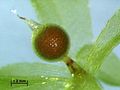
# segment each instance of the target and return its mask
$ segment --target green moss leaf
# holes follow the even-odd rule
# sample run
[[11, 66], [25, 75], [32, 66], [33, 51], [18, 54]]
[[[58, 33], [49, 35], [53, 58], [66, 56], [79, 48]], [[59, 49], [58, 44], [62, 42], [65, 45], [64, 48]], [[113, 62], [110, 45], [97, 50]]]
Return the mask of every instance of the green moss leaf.
[[[65, 78], [57, 77], [50, 77], [36, 76], [32, 76], [34, 77], [27, 75], [29, 76], [13, 76], [9, 77], [1, 76], [0, 79], [0, 90], [57, 90], [55, 89], [60, 90], [64, 90], [66, 83], [68, 83], [68, 82]], [[12, 84], [12, 85], [11, 87], [11, 82], [12, 78], [20, 80], [28, 80], [28, 86], [25, 84]]]
[[[62, 90], [65, 88], [65, 84], [69, 81], [67, 81], [70, 76], [71, 76], [66, 67], [62, 66], [54, 65], [50, 64], [34, 63], [19, 63], [17, 64], [9, 65], [0, 69], [0, 90], [54, 90], [59, 89], [57, 90]], [[25, 84], [21, 85], [15, 85], [13, 84], [12, 88], [10, 82], [13, 78], [16, 79], [24, 80], [28, 80], [29, 84], [28, 86], [24, 85]]]
[[[77, 90], [81, 89], [83, 90], [87, 90], [89, 89], [87, 88], [92, 88], [88, 90], [101, 90], [100, 89], [100, 88], [96, 81], [96, 79], [91, 76], [87, 74], [82, 74], [79, 76], [71, 77], [65, 68], [66, 67], [56, 65], [52, 65], [36, 63], [18, 63], [20, 64], [15, 64], [4, 67], [0, 69], [0, 90], [71, 90]], [[28, 80], [28, 86], [24, 85], [15, 85], [13, 84], [12, 88], [10, 82], [10, 81], [13, 79], [24, 80]], [[66, 70], [63, 70], [64, 69]], [[71, 89], [68, 89], [69, 88]]]
[[90, 42], [92, 38], [91, 23], [91, 21], [89, 11], [88, 4], [88, 0], [57, 0], [31, 0], [32, 4], [35, 9], [36, 12], [40, 22], [44, 24], [45, 23], [52, 23], [57, 24], [63, 27], [68, 34], [70, 38], [71, 42], [70, 40], [71, 43], [69, 55], [70, 57], [75, 58], [76, 53], [79, 49], [81, 47], [85, 44]]
[[[107, 56], [104, 60], [103, 64], [102, 65], [98, 71], [95, 76], [99, 79], [108, 84], [115, 85], [120, 85], [120, 69], [119, 71], [120, 66], [120, 62], [116, 55], [113, 53], [111, 53], [111, 54]], [[88, 44], [90, 45], [86, 45], [82, 48], [81, 49], [79, 52], [77, 57], [80, 59], [77, 62], [82, 66], [86, 65], [85, 64], [84, 61], [79, 61], [81, 59], [82, 60], [82, 59], [85, 60], [86, 59], [86, 55], [87, 57], [90, 53], [90, 50], [93, 46], [93, 44]]]
[[92, 74], [94, 74], [97, 70], [98, 72], [98, 70], [103, 62], [105, 57], [108, 56], [115, 46], [116, 47], [120, 42], [120, 11], [116, 12], [114, 16], [109, 20], [106, 26], [102, 31], [98, 38], [97, 39], [94, 43], [91, 49], [89, 49], [89, 53], [84, 59], [80, 58], [83, 57], [79, 54], [81, 54], [80, 52], [78, 53], [77, 58], [78, 62], [82, 64], [82, 66], [84, 69]]
[[[47, 74], [47, 77], [49, 72], [49, 76], [54, 76], [59, 77], [57, 76], [61, 77], [59, 76], [64, 77], [70, 77], [71, 75], [69, 72], [69, 71], [65, 65], [61, 63], [59, 64], [61, 65], [51, 64], [37, 63], [19, 63], [17, 64], [9, 65], [5, 67], [0, 68], [0, 75], [3, 76], [29, 76], [27, 75], [31, 76], [35, 76], [40, 75], [46, 76]], [[23, 73], [21, 73], [22, 71]], [[24, 69], [24, 72], [23, 71]]]
[[120, 87], [120, 69], [119, 71], [120, 67], [120, 63], [119, 58], [118, 59], [114, 53], [111, 53], [105, 60], [105, 61], [102, 65], [100, 69], [97, 74], [97, 78], [101, 79], [102, 81], [108, 84], [115, 85], [119, 85]]

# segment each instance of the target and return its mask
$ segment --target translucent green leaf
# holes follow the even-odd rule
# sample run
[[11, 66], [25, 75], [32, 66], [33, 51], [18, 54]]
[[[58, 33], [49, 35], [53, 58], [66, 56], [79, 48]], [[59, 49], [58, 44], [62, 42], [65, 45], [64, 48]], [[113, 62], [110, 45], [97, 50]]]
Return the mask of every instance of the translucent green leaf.
[[[0, 69], [0, 90], [80, 90], [80, 89], [84, 90], [88, 90], [88, 88], [90, 88], [89, 90], [100, 90], [100, 88], [96, 81], [96, 79], [89, 75], [90, 74], [84, 73], [86, 74], [82, 73], [80, 75], [72, 77], [68, 75], [70, 74], [66, 72], [63, 71], [66, 71], [61, 69], [66, 69], [62, 67], [64, 66], [52, 65], [45, 64], [33, 63], [18, 63], [20, 64], [15, 64], [4, 67]], [[14, 85], [13, 83], [12, 88], [10, 83], [12, 79], [24, 80], [28, 80], [28, 86], [24, 85]], [[59, 71], [60, 70], [62, 71]], [[64, 73], [61, 73], [62, 72]], [[69, 77], [66, 77], [67, 76]]]
[[[0, 90], [57, 90], [55, 89], [60, 90], [64, 90], [65, 87], [64, 87], [67, 82], [68, 78], [70, 78], [71, 75], [70, 74], [66, 67], [62, 66], [49, 64], [35, 63], [19, 63], [17, 64], [9, 65], [0, 69]], [[28, 86], [24, 85], [13, 85], [11, 88], [10, 83], [10, 82], [13, 78], [16, 79], [24, 80], [28, 80], [29, 84]]]
[[119, 58], [117, 58], [115, 54], [111, 53], [105, 60], [105, 61], [102, 65], [98, 73], [97, 74], [97, 78], [98, 78], [107, 83], [113, 85], [119, 85], [120, 87], [120, 69], [119, 71], [120, 67], [120, 63]]
[[69, 55], [70, 57], [75, 58], [76, 53], [79, 49], [81, 47], [85, 44], [89, 42], [92, 38], [91, 23], [89, 11], [88, 4], [88, 0], [31, 0], [32, 4], [35, 9], [37, 13], [39, 20], [40, 21], [44, 24], [45, 23], [54, 23], [59, 25], [63, 27], [68, 34], [70, 38], [71, 42], [70, 40], [71, 43]]
[[[85, 66], [87, 62], [88, 61], [86, 61], [90, 53], [90, 51], [93, 46], [92, 44], [87, 44], [83, 46], [77, 54], [76, 59], [77, 57], [77, 63], [80, 65], [82, 66], [80, 67], [87, 68], [87, 66]], [[91, 68], [93, 68], [92, 65]]]
[[[108, 83], [106, 84], [116, 85], [120, 85], [120, 69], [119, 71], [120, 66], [120, 62], [116, 55], [113, 53], [112, 53], [105, 58], [103, 63], [101, 67], [98, 71], [96, 75], [98, 79], [101, 79], [102, 81]], [[92, 44], [90, 45], [86, 45], [82, 48], [81, 49], [79, 52], [81, 54], [78, 54], [79, 59], [81, 59], [85, 60], [86, 59], [86, 55], [87, 57], [90, 53], [90, 49], [94, 46]], [[85, 62], [84, 64], [84, 61], [79, 61], [78, 59], [78, 63], [82, 66], [84, 66]]]
[[[22, 76], [23, 77], [19, 76], [13, 76], [9, 77], [0, 77], [0, 90], [57, 90], [55, 89], [60, 90], [64, 90], [66, 83], [68, 83], [68, 82], [65, 78], [55, 77], [50, 77], [36, 76], [37, 77], [33, 76], [35, 77], [29, 76], [24, 77]], [[10, 82], [12, 79], [12, 78], [20, 80], [28, 80], [28, 86], [25, 84], [12, 84], [12, 87]]]
[[97, 39], [94, 43], [91, 49], [88, 50], [89, 52], [84, 59], [82, 59], [82, 55], [80, 55], [81, 53], [79, 52], [77, 56], [77, 59], [80, 64], [82, 64], [82, 66], [84, 69], [92, 74], [94, 74], [97, 70], [98, 72], [98, 70], [103, 62], [105, 57], [109, 55], [109, 54], [113, 49], [115, 47], [120, 43], [120, 11], [119, 11], [117, 12], [116, 12], [114, 16], [109, 20], [106, 26], [102, 31], [98, 38]]
[[[51, 64], [36, 63], [19, 63], [17, 64], [9, 65], [5, 67], [0, 68], [0, 76], [29, 76], [27, 75], [32, 76], [42, 75], [45, 76], [43, 75], [47, 76], [45, 75], [49, 76], [52, 76], [61, 77], [59, 76], [64, 77], [70, 77], [71, 75], [69, 72], [69, 71], [65, 65], [61, 63], [59, 64], [61, 65]], [[21, 73], [22, 71], [23, 73]], [[24, 72], [23, 71], [24, 69]], [[49, 72], [49, 75], [48, 74]]]

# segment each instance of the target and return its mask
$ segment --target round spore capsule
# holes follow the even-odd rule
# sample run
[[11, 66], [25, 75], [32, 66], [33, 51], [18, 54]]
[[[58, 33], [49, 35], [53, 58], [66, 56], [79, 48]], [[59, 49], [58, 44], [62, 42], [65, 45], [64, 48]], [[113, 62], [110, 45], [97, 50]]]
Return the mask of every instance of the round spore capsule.
[[39, 33], [39, 28], [37, 32], [35, 30], [35, 34], [37, 35], [33, 35], [34, 39], [33, 42], [34, 40], [34, 47], [38, 55], [39, 55], [47, 59], [51, 59], [51, 61], [58, 58], [62, 57], [67, 52], [69, 45], [69, 40], [68, 36], [61, 27], [60, 27], [56, 25], [46, 25], [40, 29], [42, 29], [44, 30], [41, 30]]

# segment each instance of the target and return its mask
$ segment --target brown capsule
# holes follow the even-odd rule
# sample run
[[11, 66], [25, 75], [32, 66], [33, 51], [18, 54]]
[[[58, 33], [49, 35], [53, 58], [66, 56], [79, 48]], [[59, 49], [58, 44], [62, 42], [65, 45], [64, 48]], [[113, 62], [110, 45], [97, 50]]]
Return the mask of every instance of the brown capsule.
[[32, 20], [30, 20], [24, 17], [22, 17], [17, 14], [18, 17], [23, 20], [29, 25], [33, 32], [32, 37], [32, 41], [33, 47], [35, 51], [36, 54], [41, 57], [41, 56], [45, 58], [45, 59], [49, 59], [50, 60], [51, 58], [51, 61], [55, 59], [59, 58], [65, 55], [66, 54], [69, 47], [69, 40], [68, 36], [60, 26], [56, 25], [49, 25], [51, 24], [42, 25]]
[[34, 47], [39, 55], [43, 56], [44, 58], [51, 59], [51, 60], [54, 59], [58, 58], [62, 56], [67, 52], [69, 45], [69, 39], [67, 35], [63, 30], [62, 28], [56, 25], [45, 25], [47, 26], [43, 28], [44, 30], [38, 34], [36, 36], [34, 39]]

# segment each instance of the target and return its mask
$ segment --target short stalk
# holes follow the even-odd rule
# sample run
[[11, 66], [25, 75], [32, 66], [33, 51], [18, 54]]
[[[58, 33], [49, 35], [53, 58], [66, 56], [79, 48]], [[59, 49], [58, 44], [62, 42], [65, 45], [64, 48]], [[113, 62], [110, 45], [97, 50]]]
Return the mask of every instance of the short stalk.
[[66, 57], [64, 60], [65, 63], [70, 71], [72, 75], [73, 76], [83, 74], [87, 73], [76, 63], [76, 62], [69, 57]]

